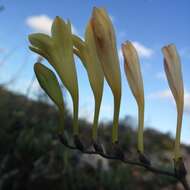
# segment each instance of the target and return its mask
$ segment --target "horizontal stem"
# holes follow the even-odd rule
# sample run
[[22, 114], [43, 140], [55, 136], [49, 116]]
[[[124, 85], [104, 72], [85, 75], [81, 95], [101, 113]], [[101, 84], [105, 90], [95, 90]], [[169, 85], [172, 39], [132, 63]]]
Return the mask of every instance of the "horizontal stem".
[[66, 147], [74, 150], [78, 150], [83, 153], [86, 154], [95, 155], [99, 155], [103, 157], [104, 158], [113, 160], [117, 160], [123, 162], [123, 163], [131, 165], [140, 167], [145, 169], [153, 173], [154, 173], [167, 176], [172, 177], [181, 182], [185, 190], [190, 190], [190, 189], [187, 182], [185, 178], [181, 179], [176, 175], [175, 170], [174, 172], [170, 171], [162, 170], [164, 169], [157, 168], [153, 166], [145, 164], [141, 162], [131, 160], [124, 158], [125, 159], [121, 159], [121, 157], [114, 156], [106, 154], [101, 152], [93, 151], [89, 150], [91, 151], [86, 150], [82, 151], [78, 149], [75, 146], [71, 145], [67, 144], [69, 143], [64, 143], [62, 142]]

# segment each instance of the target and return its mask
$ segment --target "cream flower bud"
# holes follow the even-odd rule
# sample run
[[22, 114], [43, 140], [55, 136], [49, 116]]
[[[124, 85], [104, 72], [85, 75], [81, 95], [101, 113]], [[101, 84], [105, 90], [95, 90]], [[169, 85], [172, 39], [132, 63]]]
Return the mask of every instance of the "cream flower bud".
[[96, 48], [97, 54], [103, 69], [104, 75], [112, 91], [114, 98], [114, 115], [112, 133], [112, 140], [114, 143], [119, 140], [118, 139], [118, 123], [120, 106], [121, 94], [121, 80], [119, 62], [116, 44], [115, 34], [113, 26], [109, 17], [105, 10], [102, 8], [94, 8], [90, 22], [90, 24], [92, 28], [95, 41]]
[[182, 74], [181, 67], [180, 58], [179, 56], [176, 48], [175, 45], [171, 44], [162, 48], [162, 49], [164, 56], [164, 65], [165, 71], [169, 85], [175, 100], [177, 109], [177, 122], [176, 137], [175, 141], [174, 156], [176, 162], [181, 156], [180, 151], [180, 141], [182, 122], [183, 115], [184, 101], [184, 90]]
[[143, 138], [144, 118], [144, 90], [142, 77], [141, 72], [138, 55], [136, 50], [134, 46], [133, 46], [131, 42], [127, 41], [126, 43], [122, 44], [122, 50], [124, 58], [124, 66], [125, 72], [129, 85], [134, 96], [138, 105], [138, 149], [142, 154], [144, 150], [143, 142]]
[[74, 48], [74, 52], [81, 60], [88, 74], [89, 81], [94, 95], [95, 103], [95, 108], [93, 125], [92, 132], [93, 140], [96, 140], [97, 136], [97, 131], [99, 115], [100, 108], [102, 97], [103, 91], [104, 77], [100, 61], [99, 61], [96, 50], [95, 43], [93, 36], [92, 29], [90, 24], [88, 24], [86, 28], [85, 37], [85, 41], [81, 40], [78, 36], [73, 36]]

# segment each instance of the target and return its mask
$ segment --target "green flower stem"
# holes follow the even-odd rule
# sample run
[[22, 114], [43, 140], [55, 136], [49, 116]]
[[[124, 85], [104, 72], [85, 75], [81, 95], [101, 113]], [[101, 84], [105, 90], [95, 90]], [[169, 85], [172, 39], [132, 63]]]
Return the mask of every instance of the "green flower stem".
[[99, 113], [100, 107], [100, 103], [97, 105], [95, 105], [95, 109], [94, 118], [92, 130], [92, 137], [95, 142], [97, 139], [97, 133], [98, 123]]
[[118, 130], [119, 118], [120, 102], [120, 97], [119, 99], [114, 97], [114, 116], [113, 120], [112, 135], [112, 143], [116, 143], [118, 140]]
[[73, 128], [74, 132], [73, 130], [74, 134], [74, 135], [78, 135], [79, 133], [78, 118], [78, 100], [76, 97], [76, 101], [72, 101], [76, 103], [73, 104], [73, 124], [74, 126]]
[[175, 142], [174, 153], [174, 157], [175, 161], [176, 161], [181, 158], [180, 147], [180, 138], [181, 134], [182, 118], [183, 112], [178, 111], [177, 117], [177, 121], [176, 136]]
[[138, 151], [143, 154], [144, 150], [144, 143], [143, 138], [144, 122], [144, 106], [138, 106]]

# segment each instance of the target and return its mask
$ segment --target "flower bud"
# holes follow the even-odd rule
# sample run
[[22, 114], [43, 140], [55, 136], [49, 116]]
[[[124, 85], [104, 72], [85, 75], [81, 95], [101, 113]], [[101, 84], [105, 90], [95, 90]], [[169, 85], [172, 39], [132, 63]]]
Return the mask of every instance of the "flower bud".
[[62, 134], [64, 127], [63, 119], [64, 117], [64, 104], [61, 90], [57, 79], [55, 75], [52, 71], [42, 64], [40, 63], [36, 63], [34, 66], [34, 70], [38, 81], [41, 87], [47, 94], [58, 107], [59, 108], [60, 116], [60, 126], [58, 130], [60, 134], [61, 132]]
[[141, 153], [143, 153], [144, 149], [143, 141], [143, 137], [144, 119], [144, 90], [142, 77], [141, 72], [138, 55], [136, 50], [134, 46], [133, 46], [131, 42], [127, 41], [126, 43], [122, 44], [122, 50], [124, 58], [124, 67], [126, 76], [131, 90], [135, 98], [138, 105], [138, 151]]
[[174, 151], [174, 158], [176, 162], [181, 156], [180, 151], [180, 141], [182, 122], [183, 115], [184, 101], [184, 90], [182, 74], [181, 67], [180, 58], [179, 56], [176, 48], [175, 45], [171, 44], [169, 45], [162, 48], [162, 49], [164, 56], [164, 67], [168, 82], [170, 88], [174, 97], [176, 103], [177, 111], [177, 124], [176, 135]]
[[81, 60], [88, 74], [89, 81], [94, 95], [95, 103], [95, 108], [93, 125], [92, 132], [93, 140], [96, 140], [97, 136], [97, 131], [99, 115], [100, 108], [102, 97], [103, 91], [104, 77], [102, 69], [101, 64], [97, 55], [94, 38], [93, 37], [92, 29], [90, 24], [88, 24], [86, 28], [85, 37], [85, 41], [81, 40], [78, 36], [73, 35], [74, 48], [74, 52]]
[[90, 22], [92, 29], [96, 47], [97, 54], [99, 59], [102, 66], [103, 72], [106, 79], [112, 91], [114, 98], [114, 115], [112, 133], [112, 140], [114, 144], [118, 139], [118, 128], [119, 112], [120, 108], [121, 92], [121, 78], [120, 73], [119, 60], [116, 46], [116, 42], [114, 29], [111, 21], [108, 15], [104, 9], [102, 8], [94, 8]]

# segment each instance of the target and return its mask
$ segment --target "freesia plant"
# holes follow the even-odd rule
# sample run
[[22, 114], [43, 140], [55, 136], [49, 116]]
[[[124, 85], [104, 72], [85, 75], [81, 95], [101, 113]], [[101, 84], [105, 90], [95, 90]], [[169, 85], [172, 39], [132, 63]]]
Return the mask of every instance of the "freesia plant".
[[[55, 17], [52, 27], [51, 36], [39, 33], [30, 35], [29, 40], [31, 44], [30, 49], [45, 58], [51, 65], [62, 83], [69, 92], [73, 101], [73, 115], [74, 119], [73, 128], [73, 132], [75, 136], [79, 136], [78, 121], [78, 104], [79, 96], [78, 83], [76, 69], [76, 65], [74, 59], [74, 55], [78, 56], [87, 72], [91, 88], [93, 92], [95, 104], [94, 113], [94, 118], [92, 130], [92, 137], [93, 141], [97, 141], [98, 135], [98, 129], [99, 115], [103, 93], [104, 79], [106, 80], [112, 91], [114, 102], [114, 109], [112, 133], [112, 143], [114, 144], [119, 141], [118, 134], [118, 129], [121, 94], [121, 76], [116, 39], [114, 28], [110, 18], [104, 8], [94, 8], [86, 28], [84, 39], [72, 34], [70, 21], [66, 22], [59, 17]], [[128, 41], [122, 44], [122, 50], [124, 58], [124, 68], [127, 80], [138, 106], [138, 126], [137, 149], [140, 154], [144, 156], [143, 127], [144, 129], [144, 114], [145, 108], [144, 91], [143, 78], [141, 72], [140, 63], [137, 51], [131, 42]], [[181, 159], [180, 148], [180, 136], [182, 124], [184, 101], [184, 91], [180, 58], [175, 45], [169, 45], [162, 48], [164, 56], [164, 66], [169, 85], [175, 100], [177, 108], [177, 126], [175, 143], [174, 148], [174, 157], [176, 163]], [[48, 95], [57, 106], [60, 113], [61, 123], [58, 132], [60, 134], [64, 133], [64, 103], [61, 90], [60, 85], [54, 72], [40, 63], [36, 63], [34, 69], [38, 80], [41, 86]], [[77, 139], [78, 144], [80, 145], [79, 139]]]

